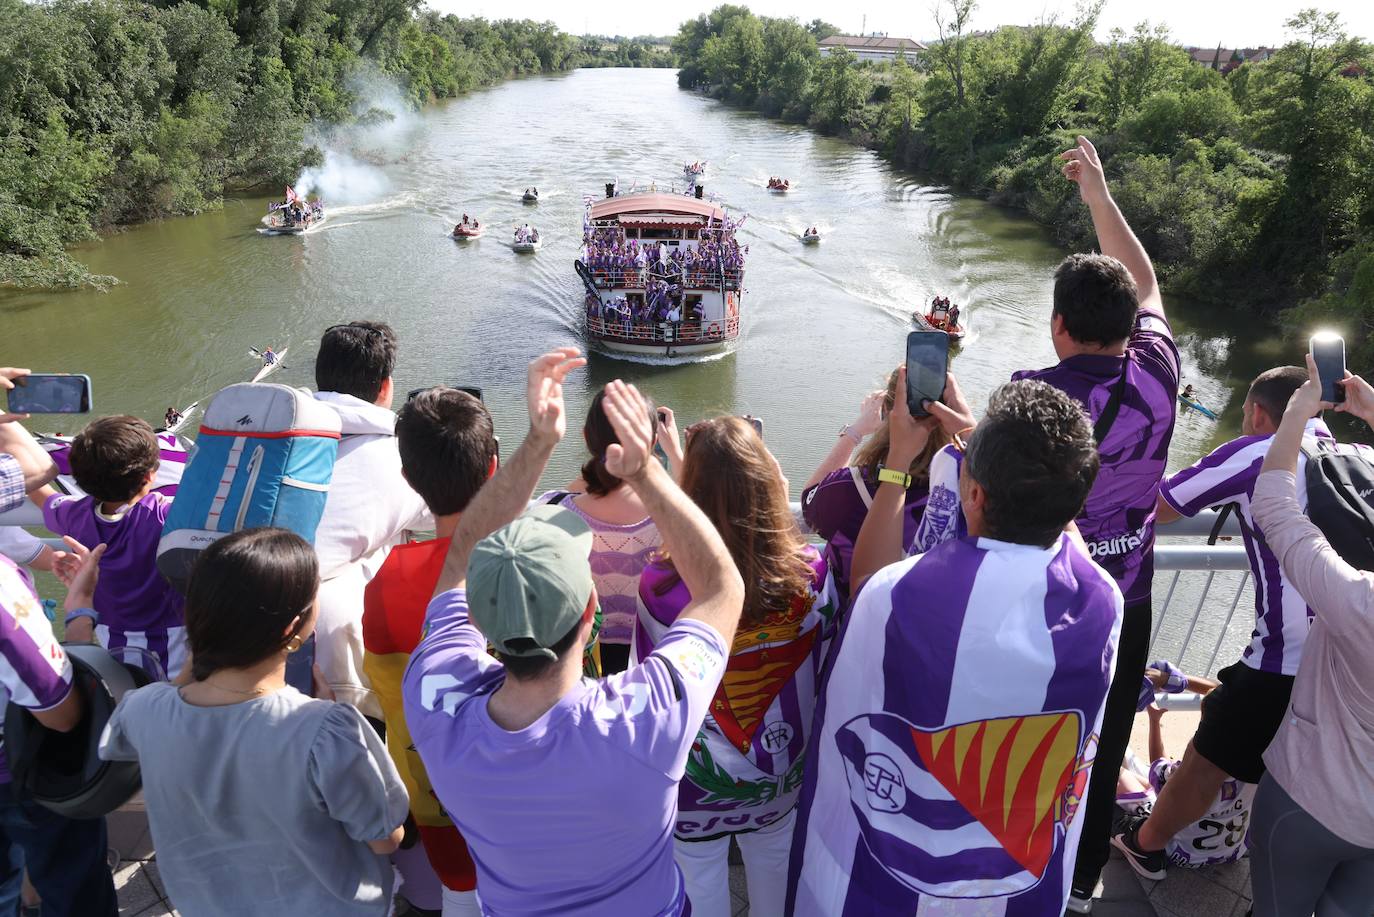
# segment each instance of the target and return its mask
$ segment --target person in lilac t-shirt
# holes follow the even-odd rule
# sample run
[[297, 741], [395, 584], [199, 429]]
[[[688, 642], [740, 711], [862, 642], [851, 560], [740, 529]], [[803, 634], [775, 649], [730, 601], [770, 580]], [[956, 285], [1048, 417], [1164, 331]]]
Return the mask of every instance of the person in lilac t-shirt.
[[43, 508], [44, 524], [55, 533], [72, 538], [89, 548], [107, 544], [95, 597], [96, 612], [91, 609], [72, 609], [67, 616], [67, 636], [71, 641], [96, 639], [118, 658], [139, 666], [147, 663], [142, 653], [120, 651], [142, 649], [154, 655], [168, 677], [175, 677], [186, 658], [182, 596], [158, 573], [155, 556], [170, 502], [160, 494], [151, 492], [160, 462], [160, 445], [149, 424], [133, 416], [112, 416], [93, 421], [73, 442], [69, 459], [77, 485], [88, 495], [80, 498], [61, 495], [48, 486], [30, 495]]
[[[671, 848], [679, 779], [722, 673], [742, 608], [743, 584], [714, 528], [650, 455], [654, 440], [647, 404], [634, 389], [617, 380], [606, 387], [605, 408], [619, 440], [606, 451], [607, 470], [636, 490], [695, 599], [646, 661], [631, 671], [596, 681], [582, 677], [580, 648], [590, 631], [597, 600], [588, 561], [593, 539], [584, 521], [566, 510], [541, 504], [519, 517], [566, 426], [561, 385], [568, 372], [586, 362], [570, 347], [535, 359], [529, 377], [530, 434], [505, 467], [480, 490], [459, 521], [427, 615], [425, 635], [412, 656], [402, 685], [407, 725], [439, 799], [464, 835], [477, 869], [477, 893], [487, 914], [676, 915], [691, 913]], [[608, 809], [599, 787], [617, 787], [617, 804]]]
[[[21, 887], [25, 871], [43, 899], [43, 914], [58, 917], [112, 917], [118, 911], [111, 874], [105, 862], [106, 832], [104, 819], [73, 820], [60, 816], [14, 791], [7, 759], [0, 754], [0, 913], [15, 914], [19, 909]], [[82, 708], [80, 696], [73, 688], [73, 665], [52, 634], [50, 624], [27, 576], [8, 559], [0, 556], [0, 709], [9, 702], [31, 711], [43, 726], [65, 732], [79, 724]], [[73, 579], [67, 605], [88, 604], [100, 557], [93, 551]], [[0, 496], [0, 512], [13, 508]]]

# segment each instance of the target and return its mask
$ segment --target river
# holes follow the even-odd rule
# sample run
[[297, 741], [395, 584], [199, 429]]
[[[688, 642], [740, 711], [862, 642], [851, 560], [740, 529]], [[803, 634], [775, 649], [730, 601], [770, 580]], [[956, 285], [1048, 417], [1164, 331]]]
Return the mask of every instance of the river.
[[[319, 333], [330, 324], [360, 318], [385, 319], [400, 335], [397, 392], [440, 382], [481, 385], [505, 444], [517, 443], [523, 429], [523, 370], [531, 356], [551, 346], [580, 343], [581, 288], [571, 266], [578, 249], [584, 194], [600, 194], [605, 181], [680, 183], [683, 160], [710, 160], [708, 189], [736, 214], [748, 213], [741, 239], [749, 245], [743, 335], [734, 353], [708, 362], [672, 367], [635, 364], [598, 356], [569, 385], [570, 412], [576, 426], [595, 387], [618, 375], [634, 381], [685, 421], [723, 411], [762, 416], [768, 441], [793, 484], [793, 497], [866, 392], [901, 360], [910, 311], [939, 292], [962, 304], [970, 332], [952, 365], [976, 408], [1012, 371], [1054, 362], [1048, 331], [1052, 270], [1064, 253], [1030, 220], [929, 185], [860, 148], [730, 108], [676, 88], [673, 71], [585, 70], [508, 82], [403, 119], [376, 143], [380, 165], [355, 169], [328, 186], [329, 220], [303, 237], [269, 237], [256, 232], [268, 198], [233, 198], [219, 211], [132, 227], [74, 252], [92, 270], [124, 281], [108, 293], [0, 294], [7, 362], [92, 375], [98, 413], [132, 412], [156, 421], [168, 405], [184, 405], [254, 373], [248, 347], [291, 347], [285, 367], [272, 381], [313, 386], [312, 360]], [[1185, 370], [1204, 403], [1225, 411], [1220, 424], [1184, 411], [1173, 443], [1174, 466], [1191, 461], [1239, 425], [1233, 390], [1280, 355], [1264, 340], [1246, 340], [1244, 323], [1170, 303]], [[517, 222], [539, 226], [546, 244], [535, 256], [515, 255], [506, 244]], [[464, 211], [489, 225], [485, 239], [459, 246], [446, 235]], [[547, 482], [566, 484], [582, 460], [575, 442], [558, 451]], [[769, 174], [790, 177], [794, 191], [783, 197], [763, 190]], [[796, 234], [813, 222], [825, 233], [819, 246], [800, 246]], [[43, 418], [42, 429], [76, 430], [81, 418]], [[520, 192], [533, 184], [543, 193], [538, 206], [521, 205]]]

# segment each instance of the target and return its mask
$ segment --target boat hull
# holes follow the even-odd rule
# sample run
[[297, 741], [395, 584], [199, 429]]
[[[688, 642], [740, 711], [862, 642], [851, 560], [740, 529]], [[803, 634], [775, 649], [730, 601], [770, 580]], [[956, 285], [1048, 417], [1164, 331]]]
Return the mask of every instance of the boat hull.
[[514, 252], [525, 254], [537, 252], [542, 246], [541, 242], [520, 242], [511, 244]]
[[296, 223], [290, 224], [273, 219], [272, 215], [264, 216], [261, 221], [271, 234], [294, 235], [301, 235], [307, 230], [321, 223], [326, 219], [322, 213], [320, 216], [311, 219], [303, 224]]
[[810, 236], [804, 235], [800, 238], [803, 245], [818, 245], [821, 240], [819, 236]]

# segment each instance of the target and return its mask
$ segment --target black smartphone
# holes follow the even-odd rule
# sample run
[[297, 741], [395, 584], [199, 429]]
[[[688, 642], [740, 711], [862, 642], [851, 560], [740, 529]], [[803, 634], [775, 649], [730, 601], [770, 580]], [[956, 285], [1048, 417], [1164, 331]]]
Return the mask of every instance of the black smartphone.
[[913, 331], [908, 334], [906, 352], [907, 386], [906, 397], [908, 407], [912, 417], [927, 417], [930, 413], [923, 407], [924, 402], [940, 400], [944, 395], [948, 366], [949, 336], [943, 331]]
[[761, 439], [764, 434], [763, 422], [761, 418], [751, 415], [741, 415], [741, 418], [751, 424]]
[[1332, 403], [1342, 403], [1345, 399], [1343, 380], [1346, 372], [1344, 342], [1340, 335], [1330, 332], [1319, 332], [1311, 337], [1309, 343], [1310, 352], [1316, 366], [1321, 388], [1321, 400]]
[[54, 414], [87, 413], [92, 409], [92, 386], [90, 376], [81, 374], [46, 373], [34, 373], [13, 380], [14, 388], [8, 391], [8, 409], [9, 413]]

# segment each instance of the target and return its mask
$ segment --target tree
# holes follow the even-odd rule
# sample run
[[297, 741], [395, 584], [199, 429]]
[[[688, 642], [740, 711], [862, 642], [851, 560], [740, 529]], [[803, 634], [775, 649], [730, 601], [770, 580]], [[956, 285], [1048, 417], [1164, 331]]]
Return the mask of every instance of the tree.
[[1153, 26], [1146, 20], [1136, 25], [1128, 41], [1121, 29], [1112, 29], [1110, 43], [1105, 50], [1105, 65], [1102, 112], [1105, 128], [1114, 129], [1149, 96], [1170, 84], [1178, 82], [1185, 69], [1193, 65], [1184, 51], [1170, 42], [1168, 28], [1162, 24]]
[[871, 90], [870, 79], [857, 66], [853, 53], [844, 48], [836, 48], [820, 61], [816, 69], [811, 106], [812, 112], [811, 124], [827, 133], [839, 133], [858, 113], [868, 98]]
[[966, 90], [965, 67], [969, 39], [965, 32], [976, 5], [976, 0], [943, 0], [934, 8], [934, 16], [940, 40], [928, 49], [928, 54], [948, 75], [955, 92], [955, 106], [962, 109], [966, 103]]

